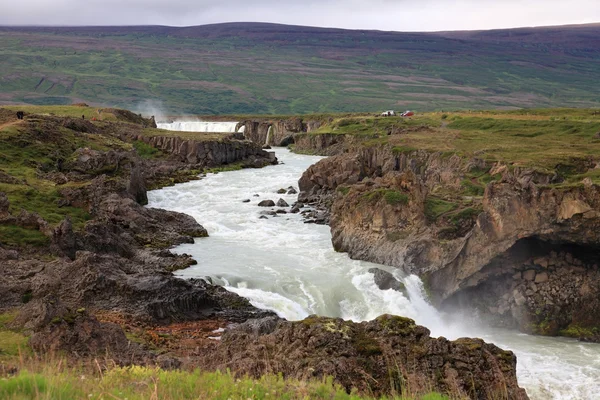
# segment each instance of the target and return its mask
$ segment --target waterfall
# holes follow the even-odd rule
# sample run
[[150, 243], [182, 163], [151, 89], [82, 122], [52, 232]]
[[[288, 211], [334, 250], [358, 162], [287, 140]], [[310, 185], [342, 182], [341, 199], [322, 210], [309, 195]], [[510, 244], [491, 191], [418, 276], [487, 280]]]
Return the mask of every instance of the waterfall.
[[238, 122], [221, 122], [199, 121], [176, 121], [169, 123], [157, 123], [157, 128], [175, 131], [193, 132], [212, 133], [235, 133]]
[[267, 132], [266, 139], [264, 145], [267, 146], [268, 146], [271, 138], [273, 127], [274, 126], [270, 125]]

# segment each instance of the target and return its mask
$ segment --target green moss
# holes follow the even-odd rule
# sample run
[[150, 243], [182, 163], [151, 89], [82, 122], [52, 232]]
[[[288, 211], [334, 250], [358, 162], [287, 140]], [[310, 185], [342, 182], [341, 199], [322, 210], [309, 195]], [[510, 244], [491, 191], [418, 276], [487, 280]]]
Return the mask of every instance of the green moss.
[[409, 199], [408, 195], [396, 190], [387, 190], [384, 194], [384, 198], [387, 203], [391, 205], [400, 205], [400, 204], [404, 205], [408, 204], [409, 200]]
[[455, 225], [459, 225], [465, 221], [472, 220], [480, 214], [482, 210], [470, 207], [467, 207], [451, 215], [450, 222]]
[[222, 172], [237, 171], [242, 169], [244, 164], [240, 163], [231, 163], [233, 164], [228, 164], [216, 167], [208, 168], [203, 171], [206, 173], [217, 173]]
[[480, 183], [475, 183], [468, 179], [464, 179], [461, 183], [463, 190], [466, 195], [477, 196], [483, 196], [485, 189]]
[[16, 313], [10, 312], [0, 314], [0, 361], [3, 359], [9, 359], [13, 357], [19, 356], [20, 352], [29, 352], [28, 342], [28, 338], [18, 331], [9, 328], [10, 323], [16, 318]]
[[27, 229], [12, 225], [0, 225], [0, 243], [9, 246], [23, 246], [44, 247], [50, 245], [50, 239], [38, 230], [36, 229]]
[[399, 240], [403, 240], [409, 237], [410, 233], [409, 231], [394, 231], [390, 232], [386, 232], [386, 238], [390, 241], [395, 242]]
[[393, 146], [392, 149], [393, 154], [398, 155], [403, 154], [407, 154], [412, 153], [418, 150], [418, 149], [413, 147], [407, 146]]
[[140, 140], [133, 141], [133, 146], [137, 153], [140, 158], [145, 159], [149, 159], [156, 158], [162, 155], [162, 152], [154, 147]]
[[24, 293], [23, 294], [21, 299], [23, 304], [29, 303], [32, 299], [33, 298], [33, 294], [31, 290], [29, 290]]
[[347, 186], [339, 186], [337, 189], [338, 192], [345, 196], [350, 192], [351, 188]]
[[444, 214], [449, 212], [457, 208], [459, 206], [455, 203], [449, 202], [433, 196], [428, 196], [425, 202], [425, 216], [429, 222], [435, 222], [438, 218]]
[[571, 324], [568, 328], [564, 329], [559, 332], [559, 335], [568, 337], [579, 338], [590, 338], [595, 337], [600, 335], [600, 327], [582, 327], [575, 324]]
[[381, 189], [377, 189], [363, 193], [361, 197], [370, 202], [376, 202], [383, 198], [387, 204], [392, 205], [406, 205], [409, 201], [409, 196], [397, 190], [389, 189], [383, 189], [379, 188]]
[[386, 315], [381, 316], [376, 319], [382, 327], [383, 327], [391, 333], [404, 336], [411, 334], [414, 330], [416, 326], [414, 320], [400, 316]]

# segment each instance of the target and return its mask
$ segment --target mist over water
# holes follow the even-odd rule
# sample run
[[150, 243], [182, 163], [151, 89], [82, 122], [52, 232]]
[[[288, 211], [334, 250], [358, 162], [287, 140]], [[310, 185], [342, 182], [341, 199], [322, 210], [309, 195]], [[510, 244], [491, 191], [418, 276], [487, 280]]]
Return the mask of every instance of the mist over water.
[[[274, 192], [279, 188], [296, 187], [301, 174], [321, 157], [292, 154], [284, 149], [276, 149], [277, 157], [285, 164], [258, 169], [250, 169], [209, 175], [202, 180], [189, 182], [149, 193], [150, 206], [183, 212], [192, 215], [208, 230], [210, 237], [197, 239], [194, 244], [179, 245], [175, 252], [192, 254], [199, 264], [177, 273], [183, 278], [209, 276], [215, 282], [248, 299], [257, 307], [272, 310], [282, 317], [292, 320], [300, 320], [311, 314], [343, 318], [357, 321], [370, 320], [384, 313], [406, 316], [429, 328], [434, 336], [442, 336], [452, 339], [465, 336], [476, 336], [515, 352], [518, 358], [518, 374], [520, 385], [526, 388], [532, 399], [595, 399], [600, 393], [600, 346], [567, 339], [538, 337], [480, 326], [466, 316], [441, 314], [425, 300], [422, 283], [417, 276], [404, 276], [397, 269], [366, 262], [351, 260], [347, 255], [333, 251], [329, 227], [303, 223], [300, 215], [288, 214], [261, 220], [259, 212], [266, 210], [256, 205], [261, 200], [282, 198], [292, 205], [297, 195], [279, 195]], [[409, 298], [393, 290], [382, 291], [376, 286], [372, 274], [367, 271], [374, 266], [391, 272], [407, 286]], [[251, 203], [242, 203], [249, 198]]]

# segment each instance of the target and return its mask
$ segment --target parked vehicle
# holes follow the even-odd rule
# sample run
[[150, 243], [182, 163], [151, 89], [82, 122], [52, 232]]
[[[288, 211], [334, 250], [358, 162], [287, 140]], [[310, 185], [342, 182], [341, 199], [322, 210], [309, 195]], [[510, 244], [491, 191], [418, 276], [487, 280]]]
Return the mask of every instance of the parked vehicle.
[[381, 116], [396, 116], [396, 114], [394, 110], [388, 110], [381, 113]]
[[412, 111], [408, 110], [401, 114], [402, 117], [409, 117], [414, 116], [414, 112]]

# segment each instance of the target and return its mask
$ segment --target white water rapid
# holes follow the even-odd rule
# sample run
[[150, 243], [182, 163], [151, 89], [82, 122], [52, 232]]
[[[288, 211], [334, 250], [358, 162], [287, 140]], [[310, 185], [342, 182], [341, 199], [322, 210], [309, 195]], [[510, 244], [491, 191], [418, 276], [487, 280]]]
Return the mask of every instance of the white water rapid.
[[[168, 123], [157, 123], [157, 128], [175, 131], [193, 132], [212, 133], [235, 133], [238, 122], [220, 122], [198, 121], [176, 121]], [[241, 127], [238, 131], [243, 132], [245, 127]]]
[[[440, 314], [423, 297], [421, 280], [414, 276], [402, 277], [392, 268], [365, 262], [353, 261], [345, 254], [336, 253], [332, 248], [329, 227], [305, 224], [299, 215], [287, 214], [265, 220], [259, 218], [264, 208], [257, 207], [258, 202], [265, 199], [277, 200], [281, 197], [291, 204], [296, 195], [279, 195], [274, 192], [279, 188], [296, 187], [300, 175], [321, 157], [295, 155], [284, 149], [276, 149], [277, 157], [285, 164], [263, 168], [211, 174], [201, 180], [149, 192], [150, 206], [183, 212], [192, 215], [208, 230], [210, 237], [197, 239], [195, 243], [178, 247], [175, 252], [192, 254], [199, 264], [178, 273], [182, 277], [212, 277], [214, 281], [247, 298], [257, 307], [271, 309], [289, 320], [299, 320], [310, 314], [338, 317], [359, 321], [372, 319], [384, 313], [400, 315], [412, 318], [432, 331], [432, 336], [444, 336], [451, 339], [465, 336], [480, 337], [503, 348], [512, 350], [517, 354], [519, 384], [525, 388], [532, 399], [600, 399], [600, 345], [580, 343], [573, 340], [532, 336], [504, 330], [488, 329], [462, 317]], [[407, 285], [410, 300], [398, 292], [380, 290], [374, 283], [373, 276], [367, 270], [374, 266], [392, 272]], [[250, 199], [251, 203], [243, 203], [243, 199]]]

